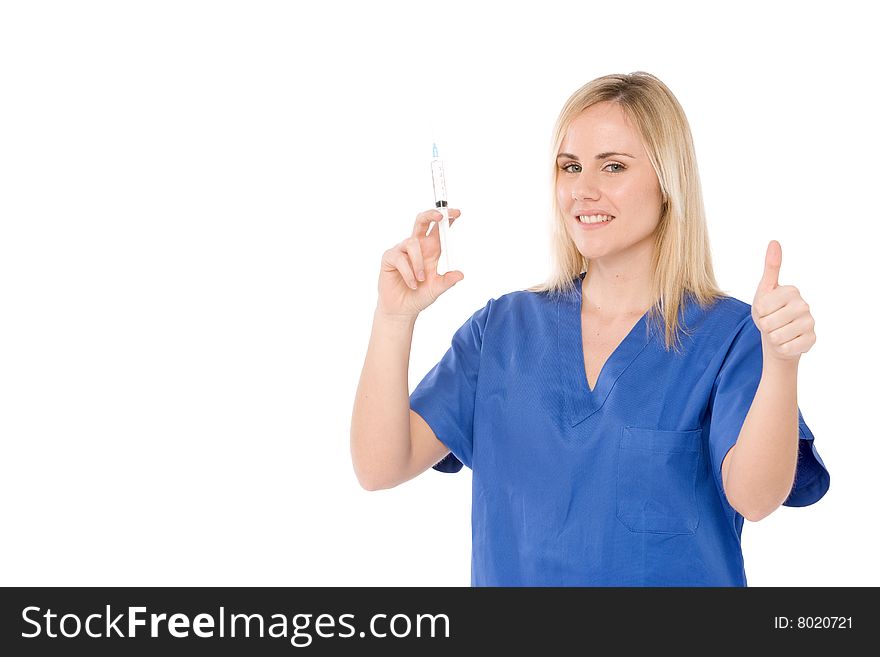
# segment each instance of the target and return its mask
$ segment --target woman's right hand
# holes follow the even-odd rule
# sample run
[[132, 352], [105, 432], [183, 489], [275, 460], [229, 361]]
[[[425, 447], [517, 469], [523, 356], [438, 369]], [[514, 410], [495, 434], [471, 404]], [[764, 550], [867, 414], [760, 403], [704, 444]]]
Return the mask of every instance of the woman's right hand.
[[[435, 226], [430, 235], [426, 235], [429, 225], [443, 218], [439, 210], [428, 210], [417, 215], [412, 235], [383, 254], [380, 272], [378, 309], [384, 314], [399, 316], [415, 316], [430, 305], [443, 293], [465, 277], [461, 271], [454, 270], [438, 276], [437, 269], [441, 247], [439, 225]], [[449, 225], [462, 214], [457, 209], [448, 208]]]

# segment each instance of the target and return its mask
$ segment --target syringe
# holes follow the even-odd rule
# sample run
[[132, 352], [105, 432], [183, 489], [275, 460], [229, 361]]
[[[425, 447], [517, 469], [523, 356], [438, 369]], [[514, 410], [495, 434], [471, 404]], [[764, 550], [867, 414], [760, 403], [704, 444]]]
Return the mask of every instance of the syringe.
[[434, 143], [431, 164], [432, 175], [435, 199], [435, 205], [442, 215], [442, 220], [438, 222], [439, 226], [441, 245], [440, 261], [438, 263], [437, 273], [441, 275], [451, 270], [451, 259], [449, 253], [448, 231], [449, 225], [447, 196], [444, 171], [442, 161], [439, 157], [436, 143]]

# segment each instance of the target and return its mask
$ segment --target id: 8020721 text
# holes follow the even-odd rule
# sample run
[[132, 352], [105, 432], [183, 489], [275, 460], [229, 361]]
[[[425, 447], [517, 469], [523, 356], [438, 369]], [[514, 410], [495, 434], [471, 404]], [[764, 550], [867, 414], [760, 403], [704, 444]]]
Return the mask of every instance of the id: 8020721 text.
[[852, 617], [836, 616], [809, 616], [805, 617], [801, 616], [795, 618], [783, 616], [775, 616], [773, 629], [852, 629]]

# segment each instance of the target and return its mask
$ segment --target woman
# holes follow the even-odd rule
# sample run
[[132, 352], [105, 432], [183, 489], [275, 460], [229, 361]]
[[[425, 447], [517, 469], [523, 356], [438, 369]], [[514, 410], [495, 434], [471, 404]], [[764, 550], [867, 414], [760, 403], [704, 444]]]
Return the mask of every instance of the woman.
[[354, 470], [367, 490], [393, 487], [430, 468], [454, 473], [466, 465], [473, 470], [472, 586], [747, 586], [740, 540], [745, 517], [757, 522], [780, 505], [803, 506], [817, 502], [828, 490], [830, 478], [796, 402], [797, 359], [815, 343], [814, 321], [795, 287], [778, 285], [781, 245], [772, 241], [765, 257], [765, 271], [751, 306], [718, 290], [714, 277], [695, 156], [687, 118], [673, 94], [653, 75], [638, 73], [599, 77], [574, 93], [559, 113], [554, 140], [555, 271], [544, 285], [492, 299], [456, 332], [450, 349], [408, 397], [407, 365], [414, 323], [419, 313], [464, 276], [457, 270], [438, 276], [439, 233], [425, 234], [437, 211], [418, 214], [412, 236], [383, 255], [373, 330], [354, 408], [351, 441]]

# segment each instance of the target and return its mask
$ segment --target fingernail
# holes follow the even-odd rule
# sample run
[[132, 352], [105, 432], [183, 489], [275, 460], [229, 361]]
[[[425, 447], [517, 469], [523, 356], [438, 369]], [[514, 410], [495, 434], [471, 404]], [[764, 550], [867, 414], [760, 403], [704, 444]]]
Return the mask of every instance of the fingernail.
[[425, 279], [425, 274], [423, 270], [420, 270], [418, 274], [418, 278], [420, 281], [424, 281]]

